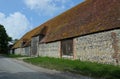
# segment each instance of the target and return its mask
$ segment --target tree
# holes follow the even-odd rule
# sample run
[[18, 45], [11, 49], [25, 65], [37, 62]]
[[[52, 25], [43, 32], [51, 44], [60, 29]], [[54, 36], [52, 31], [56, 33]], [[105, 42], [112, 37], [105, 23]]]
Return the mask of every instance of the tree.
[[15, 44], [18, 40], [19, 39], [16, 39], [12, 40], [12, 43]]
[[8, 42], [11, 41], [11, 37], [8, 36], [5, 29], [3, 25], [0, 25], [0, 53], [2, 53], [7, 54], [8, 52]]

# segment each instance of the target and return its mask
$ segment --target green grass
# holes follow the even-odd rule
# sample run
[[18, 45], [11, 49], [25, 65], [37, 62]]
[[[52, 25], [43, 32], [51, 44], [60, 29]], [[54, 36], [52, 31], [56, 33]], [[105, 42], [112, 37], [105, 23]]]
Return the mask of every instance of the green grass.
[[5, 55], [6, 57], [13, 58], [25, 57], [27, 56], [17, 55], [9, 54], [11, 55]]
[[66, 71], [80, 74], [84, 75], [88, 75], [89, 76], [101, 78], [101, 77], [107, 79], [120, 79], [120, 66], [116, 66], [104, 64], [93, 63], [89, 62], [83, 62], [78, 60], [74, 60], [62, 59], [56, 58], [42, 57], [38, 57], [36, 58], [32, 58], [24, 59], [25, 62], [32, 63], [32, 64], [46, 68], [59, 70], [62, 71]]

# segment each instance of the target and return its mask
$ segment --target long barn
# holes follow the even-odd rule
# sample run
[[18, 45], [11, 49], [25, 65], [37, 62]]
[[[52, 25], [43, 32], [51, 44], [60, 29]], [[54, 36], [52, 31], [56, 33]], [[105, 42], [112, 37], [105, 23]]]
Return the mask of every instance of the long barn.
[[82, 3], [59, 15], [52, 19], [46, 22], [34, 29], [25, 34], [13, 47], [13, 49], [12, 47], [13, 53], [18, 54], [32, 56], [46, 56], [50, 57], [63, 58], [78, 59], [82, 61], [87, 61], [103, 63], [110, 64], [120, 64], [120, 0], [84, 0], [86, 1]]

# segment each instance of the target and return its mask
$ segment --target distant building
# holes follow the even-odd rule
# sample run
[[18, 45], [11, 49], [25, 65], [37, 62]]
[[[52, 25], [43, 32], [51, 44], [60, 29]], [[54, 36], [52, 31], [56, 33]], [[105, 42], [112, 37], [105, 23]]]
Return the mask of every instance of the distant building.
[[14, 49], [14, 53], [17, 54], [32, 56], [46, 56], [50, 57], [63, 58], [78, 59], [82, 61], [89, 61], [102, 63], [111, 64], [120, 64], [120, 0], [86, 0], [86, 1], [76, 6], [71, 9], [52, 19], [32, 30], [27, 33], [14, 45], [12, 49]]

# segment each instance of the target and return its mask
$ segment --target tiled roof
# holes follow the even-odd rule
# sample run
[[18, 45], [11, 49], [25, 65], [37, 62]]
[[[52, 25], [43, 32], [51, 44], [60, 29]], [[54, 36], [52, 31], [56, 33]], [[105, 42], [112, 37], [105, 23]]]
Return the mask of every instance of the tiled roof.
[[106, 30], [118, 28], [120, 27], [120, 0], [86, 0], [86, 1], [78, 5], [67, 11], [52, 19], [41, 25], [33, 30], [29, 32], [24, 36], [15, 44], [14, 48], [19, 47], [20, 44], [19, 44], [22, 39], [25, 38], [31, 40], [31, 37], [39, 34], [40, 32], [41, 34], [41, 29], [42, 29], [47, 26], [47, 31], [45, 36], [41, 42], [50, 42], [73, 37], [84, 35], [96, 32], [104, 31]]

